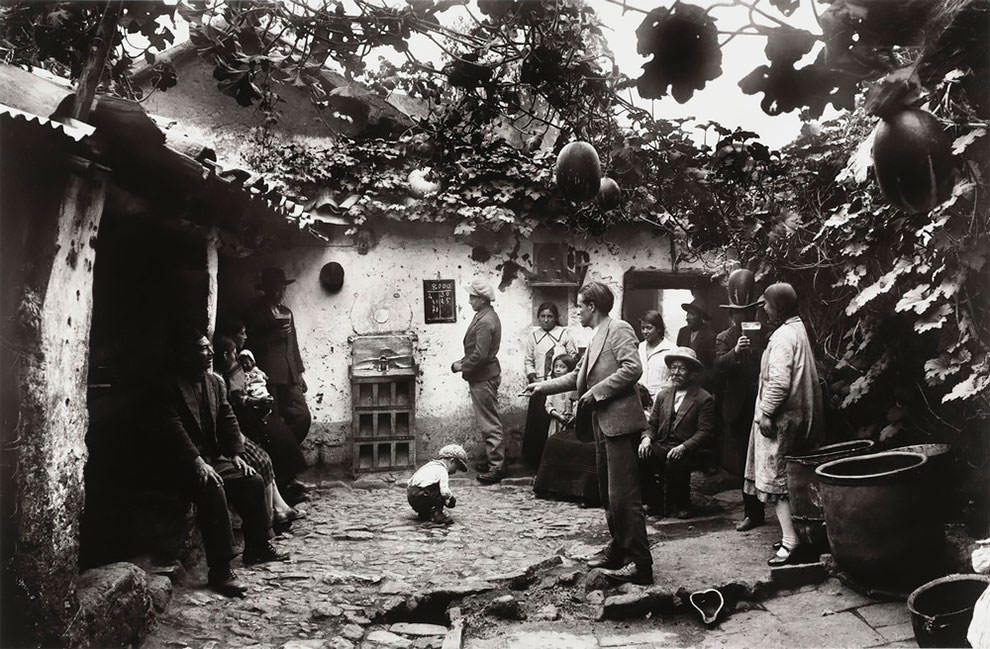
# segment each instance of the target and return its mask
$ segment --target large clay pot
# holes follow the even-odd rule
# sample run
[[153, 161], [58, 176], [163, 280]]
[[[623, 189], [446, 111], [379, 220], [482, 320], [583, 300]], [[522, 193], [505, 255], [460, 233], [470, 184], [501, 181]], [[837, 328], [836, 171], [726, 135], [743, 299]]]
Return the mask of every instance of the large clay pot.
[[907, 601], [907, 607], [911, 614], [913, 631], [919, 647], [971, 647], [966, 638], [968, 628], [972, 620], [976, 602], [990, 584], [990, 576], [977, 574], [955, 574], [930, 581], [912, 592]]
[[932, 479], [943, 491], [947, 489], [946, 482], [954, 482], [951, 468], [952, 464], [951, 446], [947, 444], [928, 443], [896, 447], [889, 450], [900, 452], [908, 452], [919, 453], [926, 456], [928, 462], [926, 466], [931, 475]]
[[822, 464], [816, 470], [820, 488], [829, 546], [840, 568], [864, 586], [897, 590], [912, 588], [938, 575], [943, 562], [944, 529], [936, 501], [931, 495], [925, 469], [928, 460], [923, 454], [890, 451], [844, 458]]
[[868, 453], [875, 443], [870, 440], [853, 440], [824, 446], [802, 455], [786, 456], [788, 494], [793, 520], [800, 543], [820, 554], [828, 551], [828, 543], [815, 469], [825, 462], [849, 456]]

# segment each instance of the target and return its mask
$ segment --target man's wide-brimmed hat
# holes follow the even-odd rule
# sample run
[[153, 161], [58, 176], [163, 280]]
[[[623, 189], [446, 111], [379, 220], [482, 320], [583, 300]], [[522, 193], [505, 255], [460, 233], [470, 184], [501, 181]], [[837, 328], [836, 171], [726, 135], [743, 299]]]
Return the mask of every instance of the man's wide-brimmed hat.
[[681, 304], [681, 308], [685, 311], [693, 311], [697, 313], [705, 320], [711, 320], [710, 316], [699, 301], [696, 299], [689, 303]]
[[676, 347], [665, 354], [664, 359], [665, 364], [669, 367], [673, 360], [680, 360], [686, 362], [698, 371], [704, 371], [704, 366], [698, 359], [695, 351], [689, 347]]
[[755, 286], [755, 276], [753, 272], [747, 269], [740, 268], [735, 270], [729, 275], [727, 283], [727, 288], [730, 304], [726, 304], [718, 305], [722, 308], [736, 310], [744, 310], [759, 306], [760, 300], [754, 298]]
[[273, 287], [284, 286], [295, 282], [295, 279], [287, 279], [283, 270], [277, 267], [270, 267], [264, 269], [261, 274], [259, 283], [257, 285], [257, 289], [263, 289], [269, 287]]

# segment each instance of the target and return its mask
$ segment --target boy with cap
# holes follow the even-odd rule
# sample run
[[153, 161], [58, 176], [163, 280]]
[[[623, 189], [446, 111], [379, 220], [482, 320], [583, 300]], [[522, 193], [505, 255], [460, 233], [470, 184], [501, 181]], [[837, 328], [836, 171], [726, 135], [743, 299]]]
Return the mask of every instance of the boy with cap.
[[459, 470], [467, 472], [467, 454], [459, 444], [449, 444], [440, 449], [437, 459], [429, 461], [417, 470], [407, 483], [407, 500], [422, 521], [431, 520], [436, 523], [449, 524], [454, 521], [443, 511], [445, 506], [452, 508], [456, 505], [456, 500], [449, 487], [449, 476]]

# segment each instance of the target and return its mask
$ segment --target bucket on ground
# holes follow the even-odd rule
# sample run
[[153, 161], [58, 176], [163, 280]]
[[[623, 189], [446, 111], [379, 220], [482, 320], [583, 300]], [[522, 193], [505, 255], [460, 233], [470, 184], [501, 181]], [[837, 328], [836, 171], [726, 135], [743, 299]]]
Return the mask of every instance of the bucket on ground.
[[896, 590], [911, 589], [940, 574], [944, 561], [944, 532], [941, 514], [936, 506], [924, 469], [928, 458], [918, 453], [888, 451], [879, 453], [844, 458], [821, 464], [816, 471], [820, 484], [828, 541], [833, 555], [840, 568], [864, 586]]
[[976, 602], [990, 584], [990, 576], [977, 574], [954, 574], [932, 580], [914, 590], [907, 599], [907, 606], [911, 616], [913, 631], [919, 647], [970, 647], [966, 637], [969, 626], [972, 619]]
[[823, 463], [840, 458], [867, 453], [875, 446], [873, 440], [852, 440], [823, 446], [803, 454], [786, 456], [786, 463], [788, 494], [793, 520], [800, 543], [820, 554], [828, 551], [828, 543], [815, 469]]

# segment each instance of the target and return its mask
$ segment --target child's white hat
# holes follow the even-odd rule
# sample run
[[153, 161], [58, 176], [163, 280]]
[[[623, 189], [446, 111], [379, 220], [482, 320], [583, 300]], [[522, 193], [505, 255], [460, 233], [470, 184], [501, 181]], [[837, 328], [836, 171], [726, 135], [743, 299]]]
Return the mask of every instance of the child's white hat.
[[450, 459], [456, 462], [461, 470], [466, 472], [468, 469], [468, 457], [463, 447], [457, 444], [450, 444], [441, 448], [438, 454], [439, 459]]
[[237, 354], [238, 358], [250, 358], [252, 362], [256, 362], [253, 353], [247, 349], [243, 349]]

